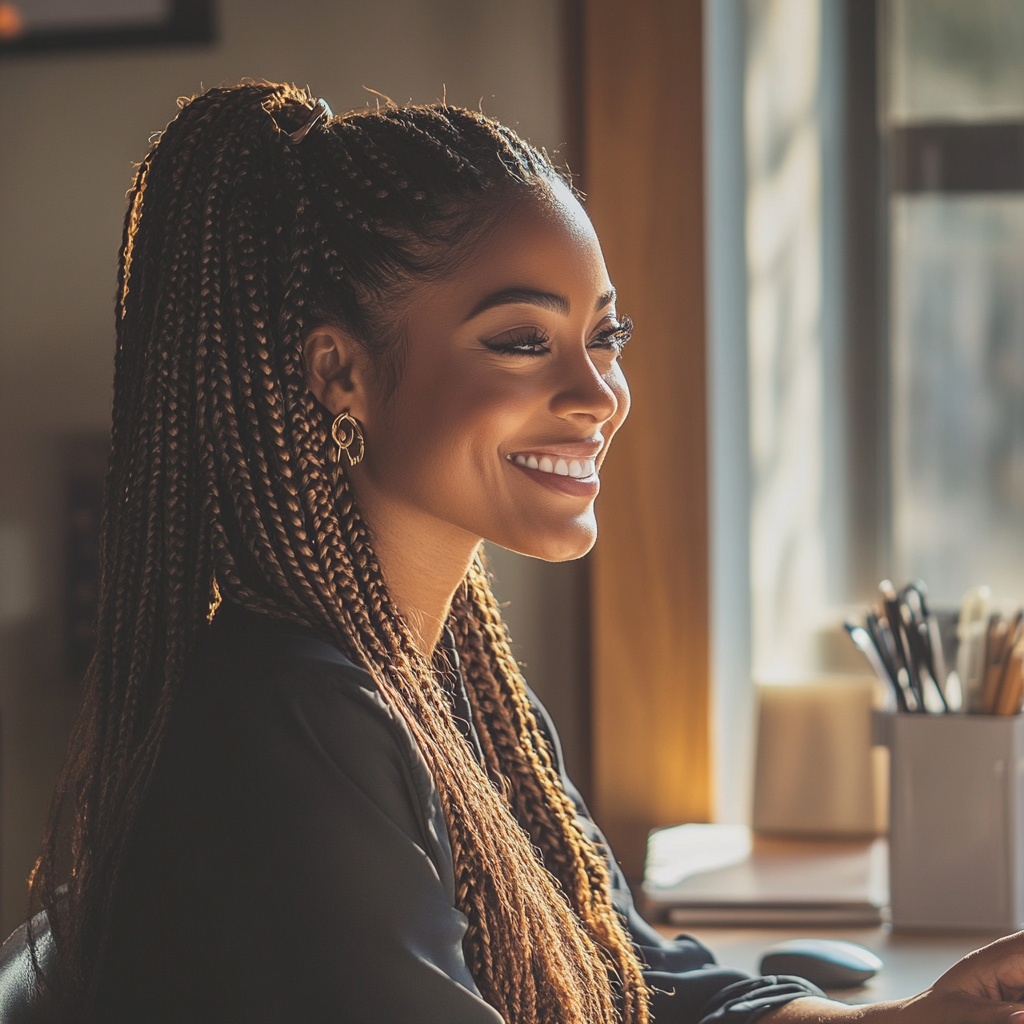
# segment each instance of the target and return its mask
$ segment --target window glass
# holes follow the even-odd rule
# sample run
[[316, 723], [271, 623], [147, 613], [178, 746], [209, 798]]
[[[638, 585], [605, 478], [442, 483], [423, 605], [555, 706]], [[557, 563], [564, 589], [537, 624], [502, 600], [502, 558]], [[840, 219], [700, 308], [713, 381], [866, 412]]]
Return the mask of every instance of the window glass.
[[948, 196], [923, 194], [897, 196], [892, 199], [892, 365], [893, 523], [895, 570], [900, 579], [922, 576], [941, 602], [955, 605], [966, 588], [985, 581], [1004, 597], [1024, 597], [1024, 196], [1020, 192]]
[[941, 120], [992, 120], [1024, 117], [1024, 3], [1019, 0], [891, 0], [887, 6], [890, 56], [889, 69], [890, 118], [895, 122]]

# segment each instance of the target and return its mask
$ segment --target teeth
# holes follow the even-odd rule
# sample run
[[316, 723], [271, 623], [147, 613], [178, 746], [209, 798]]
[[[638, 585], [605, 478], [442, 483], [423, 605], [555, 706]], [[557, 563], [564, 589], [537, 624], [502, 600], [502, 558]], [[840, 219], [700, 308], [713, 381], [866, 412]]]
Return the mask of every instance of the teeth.
[[561, 458], [554, 460], [550, 457], [546, 456], [537, 457], [533, 455], [518, 454], [514, 456], [514, 461], [517, 465], [544, 472], [579, 479], [590, 477], [596, 473], [596, 463], [594, 459], [568, 460]]

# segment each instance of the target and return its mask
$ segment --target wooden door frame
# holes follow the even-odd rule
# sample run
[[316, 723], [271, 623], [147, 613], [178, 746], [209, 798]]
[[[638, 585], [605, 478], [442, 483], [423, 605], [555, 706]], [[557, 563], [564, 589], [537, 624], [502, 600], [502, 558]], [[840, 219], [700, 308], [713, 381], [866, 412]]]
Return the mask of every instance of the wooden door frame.
[[[709, 698], [709, 553], [704, 171], [703, 20], [702, 0], [570, 0], [566, 24], [582, 36], [577, 70], [582, 119], [570, 142], [583, 149], [581, 184], [619, 297], [619, 310], [634, 318], [637, 337], [622, 359], [633, 397], [633, 409], [605, 464], [598, 503], [599, 541], [591, 557], [593, 809], [629, 877], [641, 876], [647, 832], [660, 824], [708, 820], [711, 813]], [[574, 74], [570, 45], [567, 75]]]

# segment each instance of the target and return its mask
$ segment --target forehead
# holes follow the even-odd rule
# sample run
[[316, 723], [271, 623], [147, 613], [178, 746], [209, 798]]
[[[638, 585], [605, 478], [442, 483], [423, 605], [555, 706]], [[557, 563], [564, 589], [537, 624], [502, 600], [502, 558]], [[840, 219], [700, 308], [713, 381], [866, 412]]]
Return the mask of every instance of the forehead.
[[597, 297], [609, 291], [610, 284], [599, 242], [593, 227], [582, 206], [563, 183], [557, 182], [544, 189], [515, 200], [510, 209], [475, 240], [467, 258], [444, 287], [448, 299], [472, 306], [486, 295], [510, 288], [529, 288], [566, 295], [574, 312], [580, 303], [589, 311]]

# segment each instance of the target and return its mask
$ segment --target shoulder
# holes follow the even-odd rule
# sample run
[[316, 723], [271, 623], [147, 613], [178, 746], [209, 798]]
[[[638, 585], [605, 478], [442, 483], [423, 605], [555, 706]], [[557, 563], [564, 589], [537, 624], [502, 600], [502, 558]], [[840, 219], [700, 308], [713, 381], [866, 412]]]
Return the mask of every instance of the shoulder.
[[186, 674], [190, 677], [201, 677], [204, 683], [235, 690], [234, 697], [244, 696], [244, 690], [256, 694], [266, 690], [277, 690], [301, 698], [307, 689], [325, 689], [379, 717], [392, 718], [391, 712], [380, 698], [369, 671], [355, 663], [334, 645], [319, 637], [310, 629], [254, 613], [225, 601], [211, 625], [200, 638]]
[[281, 805], [304, 804], [311, 794], [319, 794], [321, 814], [363, 814], [368, 805], [425, 849], [434, 861], [450, 859], [439, 820], [440, 808], [433, 778], [406, 723], [382, 698], [370, 673], [329, 643], [298, 627], [243, 611], [232, 605], [221, 611], [197, 647], [187, 671], [171, 743], [178, 751], [203, 752], [225, 790], [244, 788], [246, 795], [259, 791], [268, 799], [277, 794]]
[[310, 718], [309, 727], [327, 741], [334, 730], [352, 734], [353, 740], [365, 735], [367, 741], [357, 744], [356, 754], [365, 752], [358, 748], [373, 746], [369, 739], [386, 739], [382, 747], [396, 746], [403, 751], [416, 747], [402, 720], [383, 700], [370, 673], [332, 644], [301, 627], [255, 614], [226, 603], [199, 643], [187, 670], [183, 703], [187, 706], [201, 703], [213, 709], [222, 704], [243, 715], [252, 709], [299, 713]]
[[[455, 905], [454, 869], [441, 806], [429, 771], [407, 727], [381, 699], [370, 675], [329, 643], [271, 620], [230, 617], [208, 629], [190, 661], [161, 757], [121, 880], [115, 945], [109, 970], [111, 1003], [145, 1006], [149, 1012], [115, 1015], [116, 1019], [193, 1019], [195, 1005], [221, 1020], [286, 1020], [289, 1013], [311, 1020], [422, 1020], [421, 1007], [439, 1004], [445, 1020], [491, 1021], [461, 954], [467, 920]], [[175, 1007], [175, 1014], [151, 1012], [159, 1000]], [[195, 921], [203, 921], [202, 945], [194, 941]], [[137, 980], [132, 992], [123, 992], [125, 975]]]

